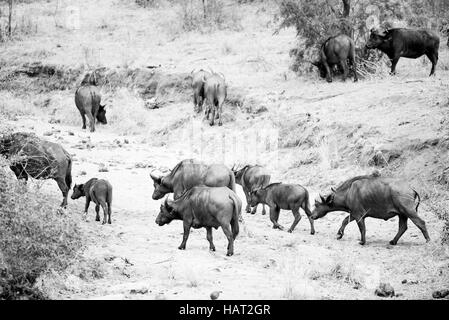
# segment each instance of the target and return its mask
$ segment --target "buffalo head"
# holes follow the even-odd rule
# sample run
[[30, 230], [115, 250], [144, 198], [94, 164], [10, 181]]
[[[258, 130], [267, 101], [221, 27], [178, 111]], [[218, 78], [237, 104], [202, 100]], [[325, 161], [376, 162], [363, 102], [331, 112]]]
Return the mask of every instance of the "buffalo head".
[[383, 44], [390, 41], [391, 40], [391, 36], [389, 30], [381, 31], [377, 29], [373, 28], [370, 33], [370, 37], [366, 45], [367, 50], [368, 49], [375, 49], [382, 45]]
[[167, 197], [165, 201], [162, 205], [161, 203], [160, 211], [155, 221], [159, 226], [164, 226], [162, 225], [169, 224], [173, 219], [174, 221], [175, 217], [174, 211], [171, 205], [172, 202], [168, 200], [168, 198]]
[[75, 184], [71, 198], [71, 199], [75, 200], [80, 198], [81, 197], [85, 196], [84, 191], [84, 186], [83, 184], [77, 185]]
[[320, 195], [320, 201], [315, 201], [315, 207], [312, 213], [311, 217], [314, 221], [315, 220], [322, 218], [328, 214], [330, 212], [334, 211], [334, 198], [335, 194], [333, 191], [333, 193], [327, 196], [328, 197], [322, 197], [324, 196]]
[[253, 207], [254, 207], [261, 203], [265, 200], [266, 194], [266, 190], [262, 189], [258, 189], [253, 191], [250, 193], [250, 206]]
[[172, 192], [172, 190], [164, 184], [164, 179], [161, 175], [156, 175], [153, 171], [149, 174], [153, 181], [154, 190], [152, 196], [152, 200], [157, 200], [161, 199], [167, 194]]
[[106, 113], [106, 106], [104, 105], [100, 105], [99, 108], [97, 115], [97, 121], [102, 124], [106, 125], [107, 124]]

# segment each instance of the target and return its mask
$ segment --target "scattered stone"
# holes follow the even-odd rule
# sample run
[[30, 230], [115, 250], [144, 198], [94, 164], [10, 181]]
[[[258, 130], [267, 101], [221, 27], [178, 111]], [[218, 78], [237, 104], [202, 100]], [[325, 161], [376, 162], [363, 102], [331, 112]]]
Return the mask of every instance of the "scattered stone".
[[49, 122], [51, 124], [60, 124], [61, 122], [61, 120], [59, 119], [50, 119]]
[[222, 293], [222, 291], [215, 291], [211, 293], [210, 296], [211, 300], [217, 300], [219, 297], [220, 293]]
[[69, 131], [67, 132], [69, 136], [74, 136], [74, 133], [71, 131]]
[[142, 288], [140, 289], [131, 289], [130, 292], [132, 294], [147, 294], [149, 290], [146, 288]]
[[124, 142], [125, 144], [129, 144], [129, 140], [125, 139], [124, 138]]
[[381, 283], [375, 291], [375, 293], [377, 296], [384, 297], [393, 297], [395, 296], [395, 292], [393, 287], [388, 283]]
[[45, 136], [49, 136], [53, 135], [53, 132], [47, 131], [48, 132], [44, 132], [43, 135]]
[[449, 296], [449, 290], [445, 289], [441, 290], [437, 290], [432, 293], [432, 297], [435, 299], [443, 299]]
[[86, 176], [87, 174], [87, 172], [86, 171], [82, 171], [78, 174], [81, 176]]
[[105, 164], [100, 164], [99, 167], [98, 171], [101, 172], [109, 172], [109, 170]]

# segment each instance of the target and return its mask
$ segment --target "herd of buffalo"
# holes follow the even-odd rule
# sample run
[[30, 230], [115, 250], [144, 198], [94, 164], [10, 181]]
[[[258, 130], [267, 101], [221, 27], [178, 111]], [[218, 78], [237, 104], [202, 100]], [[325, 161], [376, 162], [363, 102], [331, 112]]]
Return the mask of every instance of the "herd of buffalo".
[[[298, 184], [271, 183], [271, 176], [266, 168], [256, 165], [229, 168], [222, 164], [207, 164], [189, 158], [180, 162], [167, 174], [151, 172], [150, 176], [154, 185], [153, 199], [158, 200], [173, 192], [173, 200], [165, 198], [155, 222], [162, 227], [174, 220], [182, 220], [184, 229], [183, 239], [179, 249], [185, 249], [191, 228], [206, 228], [211, 250], [215, 251], [211, 229], [221, 227], [228, 240], [227, 256], [233, 255], [235, 240], [239, 232], [239, 225], [242, 221], [242, 202], [236, 193], [236, 184], [241, 185], [246, 198], [246, 212], [255, 214], [260, 203], [263, 207], [262, 214], [266, 214], [265, 206], [269, 207], [269, 217], [275, 229], [284, 229], [278, 222], [280, 210], [291, 210], [295, 219], [287, 232], [293, 232], [301, 219], [300, 208], [304, 211], [310, 223], [311, 235], [315, 234], [314, 221], [331, 212], [342, 211], [350, 214], [343, 221], [338, 233], [338, 239], [342, 239], [346, 225], [355, 219], [361, 234], [360, 244], [365, 244], [365, 219], [369, 217], [386, 220], [399, 216], [399, 230], [390, 244], [395, 245], [406, 230], [408, 218], [421, 230], [426, 241], [430, 241], [425, 222], [417, 215], [420, 199], [416, 191], [403, 182], [383, 177], [377, 173], [355, 177], [346, 181], [315, 202], [313, 211], [310, 207], [309, 190]], [[68, 194], [72, 184], [72, 159], [68, 152], [58, 144], [44, 140], [31, 133], [15, 132], [0, 136], [0, 154], [11, 161], [10, 167], [18, 179], [55, 179], [63, 195], [62, 207], [66, 207]], [[438, 60], [439, 38], [437, 34], [428, 30], [391, 29], [383, 31], [372, 30], [366, 48], [382, 50], [392, 61], [391, 73], [395, 73], [396, 65], [400, 57], [415, 58], [426, 55], [433, 64], [430, 75], [434, 75]], [[203, 112], [212, 126], [216, 120], [222, 126], [222, 109], [227, 93], [227, 89], [224, 74], [202, 70], [192, 72], [194, 112]], [[343, 71], [343, 80], [349, 76], [349, 63], [353, 69], [354, 81], [358, 81], [354, 41], [346, 35], [339, 35], [326, 40], [322, 45], [319, 59], [313, 63], [319, 68], [321, 75], [331, 82], [333, 66], [340, 66]], [[86, 129], [86, 116], [89, 121], [90, 132], [95, 132], [95, 122], [107, 124], [105, 106], [101, 105], [101, 96], [95, 79], [86, 76], [75, 94], [75, 104], [81, 115], [84, 129]], [[84, 214], [86, 215], [91, 201], [95, 202], [96, 220], [100, 221], [100, 206], [104, 213], [103, 224], [111, 223], [112, 187], [108, 180], [92, 178], [84, 184], [74, 185], [72, 199], [86, 198]]]

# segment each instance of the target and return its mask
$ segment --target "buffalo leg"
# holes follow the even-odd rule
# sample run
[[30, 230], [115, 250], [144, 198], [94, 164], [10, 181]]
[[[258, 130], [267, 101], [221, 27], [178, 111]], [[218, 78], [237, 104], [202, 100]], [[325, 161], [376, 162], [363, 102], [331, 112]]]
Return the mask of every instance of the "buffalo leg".
[[209, 241], [210, 247], [210, 251], [216, 251], [216, 249], [213, 243], [212, 227], [208, 227], [206, 228], [207, 230], [207, 240]]
[[246, 213], [250, 213], [255, 214], [251, 212], [250, 199], [249, 191], [244, 187], [243, 189], [246, 199], [247, 204], [246, 209]]
[[314, 235], [315, 233], [314, 224], [314, 220], [311, 218], [312, 214], [309, 208], [307, 203], [303, 203], [302, 207], [306, 214], [310, 223], [311, 229], [311, 235]]
[[90, 196], [87, 195], [86, 198], [85, 207], [84, 214], [84, 218], [87, 219], [88, 209], [89, 209], [90, 201], [91, 201]]
[[280, 209], [276, 207], [272, 208], [270, 206], [270, 219], [273, 224], [273, 229], [278, 229], [282, 230], [284, 229], [278, 222], [279, 215], [280, 213]]
[[108, 211], [108, 206], [104, 201], [100, 201], [100, 204], [102, 208], [103, 212], [103, 219], [102, 223], [103, 225], [107, 223], [107, 217], [109, 210]]
[[67, 204], [67, 200], [69, 189], [65, 182], [65, 180], [61, 178], [58, 178], [54, 180], [57, 182], [58, 186], [61, 191], [63, 195], [63, 201], [61, 205], [61, 207], [66, 208]]
[[187, 222], [184, 222], [183, 226], [184, 228], [183, 239], [181, 245], [177, 248], [184, 251], [186, 247], [186, 243], [188, 239], [190, 233], [191, 223]]
[[326, 71], [326, 78], [327, 82], [331, 83], [333, 81], [332, 78], [332, 73], [331, 69], [329, 65], [326, 61], [323, 61], [324, 66]]
[[222, 229], [224, 233], [228, 240], [227, 255], [228, 256], [232, 256], [234, 252], [234, 239], [233, 235], [231, 231], [230, 225], [222, 225]]
[[220, 126], [224, 125], [223, 124], [222, 120], [222, 116], [223, 102], [218, 106], [217, 110], [218, 111], [219, 125]]
[[257, 209], [258, 205], [257, 205], [254, 207], [253, 208], [251, 212], [252, 216], [253, 215], [257, 213]]
[[95, 208], [96, 214], [96, 220], [94, 220], [98, 222], [100, 221], [100, 217], [99, 213], [100, 207], [97, 203]]
[[216, 112], [216, 107], [214, 105], [210, 106], [210, 107], [212, 115], [211, 119], [209, 121], [210, 126], [213, 126], [214, 125]]
[[262, 209], [263, 207], [262, 211], [262, 215], [266, 215], [266, 211], [265, 204], [262, 204]]
[[341, 62], [340, 60], [340, 64], [343, 71], [343, 81], [347, 81], [346, 80], [348, 76], [349, 71], [348, 70], [348, 65], [346, 60], [342, 60]]
[[396, 73], [396, 67], [399, 60], [399, 57], [396, 58], [396, 57], [391, 60], [392, 61], [391, 72], [390, 71], [391, 75], [395, 75]]
[[365, 245], [366, 241], [366, 234], [365, 219], [363, 218], [358, 221], [357, 222], [361, 235], [361, 241], [358, 243], [361, 245]]
[[392, 245], [396, 245], [398, 241], [407, 229], [407, 220], [408, 220], [407, 216], [401, 215], [399, 217], [399, 227], [397, 235], [394, 238], [390, 243]]
[[86, 129], [86, 117], [84, 112], [80, 110], [80, 114], [82, 118], [83, 124], [82, 129]]
[[354, 220], [354, 218], [350, 215], [344, 219], [340, 228], [338, 232], [337, 233], [337, 240], [341, 240], [343, 238], [345, 229], [348, 224]]
[[109, 224], [113, 223], [111, 221], [111, 217], [112, 213], [111, 204], [109, 203], [107, 203], [108, 207], [108, 224]]
[[429, 76], [431, 76], [435, 75], [435, 71], [438, 60], [438, 53], [433, 53], [433, 52], [431, 53], [426, 53], [427, 58], [428, 57], [432, 64], [431, 72]]
[[426, 226], [425, 222], [414, 212], [412, 210], [408, 210], [407, 215], [407, 216], [421, 231], [426, 240], [427, 243], [428, 241], [429, 243], [430, 239]]
[[95, 119], [91, 112], [89, 110], [87, 113], [87, 118], [89, 119], [90, 131], [91, 132], [95, 132]]
[[358, 81], [357, 68], [356, 58], [355, 57], [351, 57], [350, 60], [353, 70], [354, 74], [354, 82], [357, 82]]
[[292, 212], [294, 216], [294, 220], [289, 230], [287, 231], [290, 233], [292, 233], [297, 225], [301, 219], [301, 216], [299, 212], [299, 208], [296, 208], [292, 210]]

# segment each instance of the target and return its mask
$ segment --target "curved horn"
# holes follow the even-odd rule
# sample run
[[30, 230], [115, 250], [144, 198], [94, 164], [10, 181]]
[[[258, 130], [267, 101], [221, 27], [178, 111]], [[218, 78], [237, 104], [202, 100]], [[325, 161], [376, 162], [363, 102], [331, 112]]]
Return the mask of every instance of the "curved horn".
[[326, 201], [326, 200], [321, 194], [319, 195], [322, 203], [325, 203]]
[[337, 190], [333, 187], [331, 187], [331, 191], [335, 193], [336, 191]]
[[158, 176], [153, 173], [157, 170], [154, 170], [150, 172], [150, 177], [154, 180], [160, 180], [161, 178], [161, 176]]
[[224, 81], [226, 82], [226, 79], [223, 73], [220, 72], [218, 73], [222, 76]]

